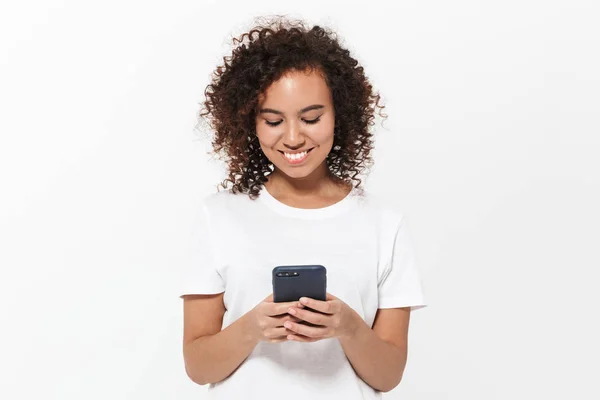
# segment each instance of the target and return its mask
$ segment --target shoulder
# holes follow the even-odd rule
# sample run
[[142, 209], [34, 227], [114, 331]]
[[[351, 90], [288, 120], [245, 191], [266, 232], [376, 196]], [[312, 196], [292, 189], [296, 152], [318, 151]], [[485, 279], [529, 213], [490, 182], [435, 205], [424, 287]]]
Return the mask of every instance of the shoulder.
[[402, 199], [396, 195], [391, 195], [388, 193], [382, 193], [361, 189], [356, 196], [361, 209], [361, 210], [372, 218], [375, 218], [383, 223], [396, 225], [400, 223], [404, 216], [404, 207], [402, 203]]
[[248, 207], [254, 204], [254, 200], [250, 199], [249, 194], [238, 192], [234, 193], [231, 188], [209, 193], [201, 199], [201, 205], [207, 212], [212, 213], [234, 209], [239, 209], [239, 207]]

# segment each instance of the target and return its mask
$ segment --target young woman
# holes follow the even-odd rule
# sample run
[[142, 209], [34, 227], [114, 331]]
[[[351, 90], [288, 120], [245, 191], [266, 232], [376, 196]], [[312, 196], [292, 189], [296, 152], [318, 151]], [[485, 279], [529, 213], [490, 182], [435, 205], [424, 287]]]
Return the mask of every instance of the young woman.
[[[361, 181], [356, 176], [371, 164], [372, 135], [369, 131], [379, 99], [359, 65], [330, 30], [317, 26], [308, 29], [304, 23], [278, 20], [261, 24], [234, 40], [238, 45], [213, 75], [201, 116], [207, 118], [214, 133], [214, 151], [226, 157], [230, 176], [221, 184], [232, 183], [231, 189], [207, 195], [199, 207], [193, 244], [195, 258], [183, 275], [184, 323], [184, 357], [187, 376], [200, 385], [208, 384], [212, 399], [376, 399], [400, 383], [406, 363], [410, 311], [426, 306], [407, 221], [393, 201], [384, 201], [359, 188]], [[271, 272], [276, 265], [320, 264], [327, 268], [327, 297], [325, 301], [307, 298], [285, 303], [273, 303]]]

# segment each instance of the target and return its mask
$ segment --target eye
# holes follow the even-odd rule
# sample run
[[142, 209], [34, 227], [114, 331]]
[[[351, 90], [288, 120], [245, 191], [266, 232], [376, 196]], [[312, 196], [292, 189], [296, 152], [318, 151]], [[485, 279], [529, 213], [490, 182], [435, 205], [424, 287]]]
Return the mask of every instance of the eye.
[[[320, 121], [320, 117], [315, 118], [317, 119], [309, 120], [303, 120], [306, 124], [310, 124], [309, 125], [318, 123]], [[274, 127], [279, 125], [282, 121], [272, 122], [265, 120], [265, 123], [269, 126], [270, 126]]]
[[319, 122], [320, 121], [320, 117], [315, 118], [317, 119], [311, 120], [303, 120], [305, 123], [310, 124], [315, 124]]

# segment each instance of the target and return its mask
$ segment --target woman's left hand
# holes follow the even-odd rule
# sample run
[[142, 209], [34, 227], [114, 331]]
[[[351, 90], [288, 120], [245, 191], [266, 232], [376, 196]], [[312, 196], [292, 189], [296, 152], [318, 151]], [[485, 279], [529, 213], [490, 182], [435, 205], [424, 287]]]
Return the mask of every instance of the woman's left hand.
[[[304, 297], [300, 299], [300, 304], [296, 307], [289, 307], [288, 313], [304, 321], [317, 326], [308, 325], [289, 321], [284, 324], [287, 329], [292, 332], [287, 336], [288, 340], [303, 342], [314, 342], [322, 339], [335, 337], [342, 338], [348, 338], [352, 337], [362, 319], [350, 306], [331, 294], [326, 293], [326, 301], [322, 301]], [[308, 307], [314, 311], [305, 308]]]

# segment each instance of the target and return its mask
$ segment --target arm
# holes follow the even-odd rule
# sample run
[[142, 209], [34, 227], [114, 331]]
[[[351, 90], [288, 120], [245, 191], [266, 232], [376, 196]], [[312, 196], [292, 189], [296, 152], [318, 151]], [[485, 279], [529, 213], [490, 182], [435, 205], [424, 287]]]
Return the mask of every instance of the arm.
[[356, 329], [352, 335], [338, 338], [347, 357], [357, 374], [368, 384], [375, 389], [384, 392], [390, 391], [398, 385], [402, 378], [407, 358], [407, 341], [410, 312], [410, 308], [379, 309], [376, 315], [372, 330], [357, 313], [356, 316]]
[[286, 310], [296, 302], [274, 303], [272, 293], [255, 307], [221, 331], [225, 307], [223, 301], [223, 293], [207, 295], [190, 295], [184, 296], [184, 340], [183, 349], [186, 373], [192, 381], [201, 385], [222, 381], [233, 373], [243, 362], [261, 341], [267, 341], [271, 343], [278, 343], [286, 340], [287, 330], [283, 325], [287, 322], [298, 322], [298, 319], [287, 314]]
[[[233, 373], [242, 362], [247, 358], [259, 341], [249, 334], [247, 313], [226, 328], [221, 330], [222, 322], [225, 309], [223, 303], [223, 293], [214, 295], [196, 295], [184, 297], [184, 338], [183, 349], [186, 373], [192, 381], [201, 385], [218, 382], [226, 378]], [[202, 315], [202, 320], [196, 317]]]
[[399, 385], [407, 362], [408, 334], [411, 306], [421, 307], [425, 305], [412, 237], [409, 232], [406, 218], [402, 214], [396, 223], [389, 261], [378, 282], [378, 301], [379, 307], [371, 330], [355, 311], [348, 312], [349, 318], [350, 334], [341, 335], [339, 339], [350, 362], [359, 376], [372, 387], [381, 391], [388, 391]]
[[407, 342], [410, 313], [411, 307], [383, 309], [378, 309], [372, 330], [365, 322], [359, 314], [346, 304], [331, 294], [327, 293], [327, 302], [308, 298], [302, 298], [301, 303], [319, 313], [291, 306], [287, 313], [317, 326], [309, 326], [287, 321], [285, 326], [296, 334], [288, 335], [288, 339], [304, 342], [310, 342], [333, 337], [338, 338], [349, 361], [357, 374], [374, 389], [384, 392], [390, 391], [400, 383], [406, 363], [407, 355]]

